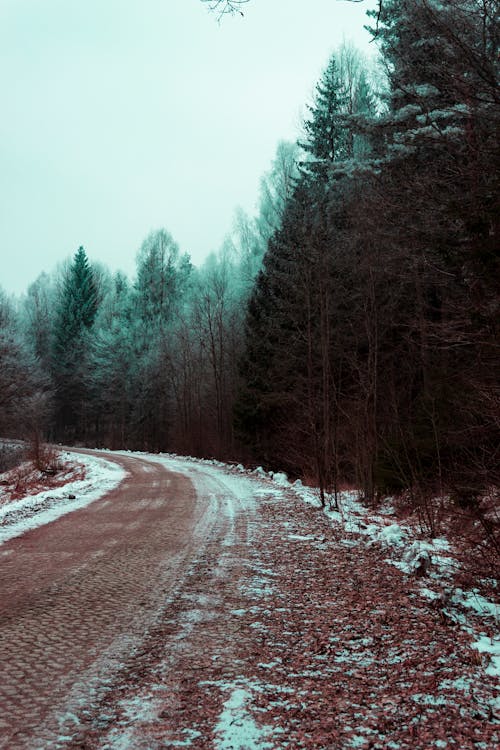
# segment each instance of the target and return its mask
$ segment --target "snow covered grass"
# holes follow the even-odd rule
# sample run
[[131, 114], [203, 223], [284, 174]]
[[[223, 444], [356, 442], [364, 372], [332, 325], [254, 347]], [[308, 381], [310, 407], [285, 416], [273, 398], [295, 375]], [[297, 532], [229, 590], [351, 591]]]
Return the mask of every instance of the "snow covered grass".
[[[57, 485], [40, 491], [40, 480], [33, 481], [34, 469], [26, 463], [16, 470], [3, 475], [5, 483], [0, 492], [0, 544], [33, 529], [55, 520], [63, 515], [86, 506], [118, 486], [127, 473], [117, 464], [92, 456], [62, 452], [60, 460], [65, 466], [57, 477]], [[16, 473], [24, 473], [23, 481], [26, 488], [32, 488], [31, 493], [15, 500], [11, 499], [13, 486], [17, 481]]]

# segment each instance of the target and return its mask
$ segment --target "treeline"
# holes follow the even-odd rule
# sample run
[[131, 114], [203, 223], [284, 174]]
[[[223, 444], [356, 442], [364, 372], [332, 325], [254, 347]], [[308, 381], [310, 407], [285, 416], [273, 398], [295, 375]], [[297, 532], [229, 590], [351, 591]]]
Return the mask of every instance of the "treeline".
[[55, 442], [157, 451], [173, 450], [200, 455], [229, 455], [233, 442], [230, 412], [238, 354], [243, 312], [239, 304], [242, 283], [228, 257], [211, 258], [202, 271], [197, 271], [165, 230], [158, 230], [147, 237], [138, 254], [136, 279], [131, 283], [122, 273], [112, 275], [104, 268], [91, 265], [82, 246], [67, 267], [53, 276], [43, 274], [31, 287], [16, 312], [4, 297], [0, 306], [2, 321], [0, 390], [5, 407], [1, 413], [2, 432], [38, 439], [41, 434]]
[[309, 476], [326, 490], [334, 491], [345, 481], [361, 488], [368, 499], [388, 491], [410, 490], [416, 500], [431, 493], [449, 492], [462, 504], [470, 504], [498, 482], [498, 309], [499, 148], [498, 25], [495, 3], [455, 0], [440, 4], [429, 0], [388, 0], [384, 2], [374, 32], [380, 45], [388, 81], [385, 111], [378, 111], [362, 71], [333, 57], [318, 86], [306, 126], [301, 174], [278, 231], [272, 236], [248, 308], [242, 387], [236, 405], [237, 422], [258, 460]]
[[384, 492], [409, 490], [415, 498], [448, 491], [462, 504], [470, 504], [498, 482], [498, 223], [499, 125], [497, 3], [486, 0], [385, 0], [373, 24], [385, 71], [385, 92], [375, 91], [372, 74], [348, 45], [332, 56], [319, 83], [298, 145], [281, 144], [271, 171], [263, 181], [260, 209], [255, 220], [240, 214], [236, 229], [221, 251], [197, 271], [165, 230], [151, 234], [139, 251], [135, 281], [90, 265], [82, 248], [59, 278], [42, 277], [28, 290], [21, 313], [14, 317], [5, 302], [0, 312], [2, 368], [0, 394], [4, 431], [17, 413], [33, 430], [47, 414], [49, 431], [55, 440], [243, 459], [307, 477], [325, 492], [334, 492], [345, 482], [360, 488], [369, 500]]
[[10, 300], [0, 293], [0, 434], [24, 437], [38, 445], [44, 437], [54, 442], [156, 451], [174, 451], [200, 456], [236, 457], [238, 449], [233, 427], [232, 410], [238, 384], [238, 366], [243, 350], [243, 332], [246, 304], [270, 236], [275, 231], [285, 202], [292, 189], [292, 174], [296, 172], [298, 148], [294, 144], [280, 143], [271, 170], [262, 179], [259, 213], [254, 219], [238, 211], [233, 229], [219, 252], [210, 256], [200, 270], [194, 267], [165, 228], [151, 232], [137, 253], [135, 277], [131, 280], [121, 273], [113, 274], [99, 263], [91, 264], [84, 248], [80, 247], [71, 260], [51, 274], [43, 273], [20, 300]]

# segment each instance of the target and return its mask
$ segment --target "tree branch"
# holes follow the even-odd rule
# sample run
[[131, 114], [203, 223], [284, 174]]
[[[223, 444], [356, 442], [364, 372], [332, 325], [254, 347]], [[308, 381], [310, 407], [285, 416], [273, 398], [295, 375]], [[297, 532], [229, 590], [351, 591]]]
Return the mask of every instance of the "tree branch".
[[237, 13], [243, 16], [244, 14], [240, 7], [250, 1], [248, 0], [201, 0], [201, 2], [208, 4], [209, 10], [216, 13], [219, 21], [224, 15]]

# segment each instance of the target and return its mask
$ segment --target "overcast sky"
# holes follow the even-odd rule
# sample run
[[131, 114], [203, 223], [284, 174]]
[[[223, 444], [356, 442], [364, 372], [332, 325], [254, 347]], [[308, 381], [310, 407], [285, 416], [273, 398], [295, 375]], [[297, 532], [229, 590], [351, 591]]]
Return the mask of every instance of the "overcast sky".
[[374, 2], [352, 3], [341, 0], [252, 0], [245, 6], [245, 17], [226, 18], [220, 25], [200, 0], [0, 0], [0, 89], [2, 93], [2, 116], [0, 120], [0, 285], [6, 292], [22, 293], [43, 270], [50, 272], [82, 244], [91, 258], [133, 276], [138, 247], [150, 230], [165, 227], [197, 265], [220, 244], [232, 225], [234, 210], [239, 205], [252, 214], [257, 203], [260, 176], [269, 168], [279, 139], [296, 140], [305, 106], [331, 53], [345, 38], [369, 54], [374, 50], [364, 29], [365, 12]]

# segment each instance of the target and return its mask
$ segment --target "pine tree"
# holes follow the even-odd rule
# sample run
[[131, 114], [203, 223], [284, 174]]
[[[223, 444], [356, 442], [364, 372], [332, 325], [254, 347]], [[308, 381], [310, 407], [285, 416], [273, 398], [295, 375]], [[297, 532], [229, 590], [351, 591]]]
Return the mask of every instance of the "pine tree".
[[339, 73], [336, 55], [332, 55], [317, 85], [313, 104], [308, 107], [311, 116], [304, 124], [306, 139], [299, 145], [310, 155], [309, 159], [302, 165], [306, 170], [318, 174], [325, 174], [327, 165], [345, 158], [347, 154], [347, 146], [344, 116], [345, 112], [346, 96]]
[[356, 82], [353, 94], [353, 102], [351, 126], [352, 131], [352, 156], [356, 159], [367, 159], [374, 153], [374, 139], [372, 133], [362, 132], [368, 130], [367, 123], [373, 122], [376, 119], [377, 111], [375, 98], [365, 72], [362, 68]]
[[401, 337], [405, 350], [388, 403], [392, 402], [392, 417], [378, 424], [386, 447], [378, 462], [385, 476], [399, 477], [417, 493], [429, 491], [431, 482], [460, 484], [460, 476], [475, 474], [476, 486], [491, 474], [496, 431], [491, 384], [492, 364], [495, 358], [495, 320], [498, 296], [493, 279], [498, 278], [498, 200], [500, 101], [498, 93], [498, 26], [492, 1], [454, 0], [442, 4], [432, 0], [386, 0], [380, 17], [378, 35], [386, 63], [390, 83], [389, 110], [380, 123], [387, 145], [385, 164], [372, 211], [379, 211], [382, 200], [386, 208], [371, 237], [402, 258], [399, 286], [407, 288], [404, 302], [394, 316], [405, 323]]
[[323, 499], [325, 491], [336, 490], [339, 478], [338, 403], [341, 382], [342, 356], [334, 323], [341, 297], [335, 293], [344, 286], [336, 265], [341, 235], [345, 230], [346, 218], [342, 193], [345, 182], [335, 174], [338, 166], [352, 156], [353, 128], [351, 120], [356, 106], [370, 108], [371, 103], [367, 82], [361, 77], [362, 65], [354, 50], [349, 49], [349, 66], [344, 66], [345, 81], [334, 54], [318, 85], [314, 105], [310, 108], [311, 118], [304, 124], [308, 139], [301, 145], [311, 158], [302, 164], [302, 172], [285, 204], [281, 222], [269, 241], [263, 264], [248, 308], [246, 334], [246, 349], [241, 369], [241, 387], [235, 410], [236, 421], [241, 436], [251, 447], [257, 459], [269, 465], [280, 465], [297, 474], [304, 473], [318, 482]]
[[73, 343], [78, 341], [81, 336], [92, 327], [97, 309], [97, 293], [93, 273], [84, 249], [80, 247], [74, 257], [73, 261], [64, 278], [56, 319], [54, 334], [54, 354], [56, 358], [60, 356], [63, 360], [68, 352], [73, 348]]
[[328, 227], [327, 202], [321, 185], [316, 185], [309, 179], [301, 179], [284, 213], [282, 226], [271, 238], [260, 274], [248, 307], [246, 327], [246, 346], [241, 368], [241, 386], [235, 409], [236, 424], [240, 435], [251, 448], [255, 457], [269, 466], [278, 465], [296, 475], [305, 474], [316, 480], [322, 493], [334, 489], [336, 482], [334, 419], [335, 363], [333, 357], [333, 327], [334, 301], [332, 293], [332, 257]]
[[56, 431], [59, 437], [73, 439], [78, 436], [83, 437], [86, 430], [86, 367], [90, 332], [94, 322], [97, 310], [97, 290], [93, 272], [84, 249], [80, 247], [66, 273], [63, 281], [54, 323], [52, 354], [52, 374], [57, 390], [57, 400]]

